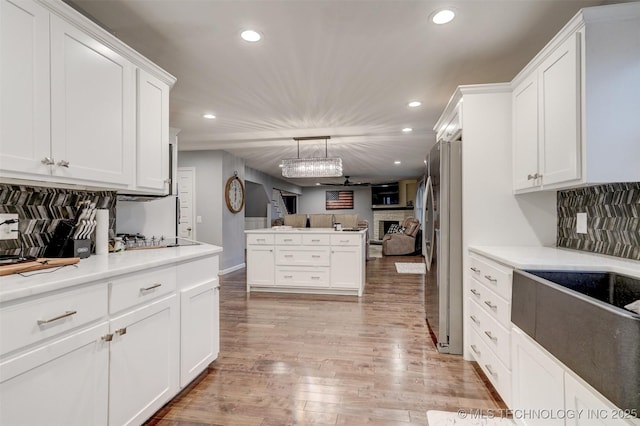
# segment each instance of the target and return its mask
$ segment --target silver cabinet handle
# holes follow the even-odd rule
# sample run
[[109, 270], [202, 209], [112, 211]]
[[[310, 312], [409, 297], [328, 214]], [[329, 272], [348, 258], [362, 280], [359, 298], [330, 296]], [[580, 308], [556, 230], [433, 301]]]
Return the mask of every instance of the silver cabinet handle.
[[47, 165], [54, 165], [55, 163], [55, 162], [52, 158], [46, 157], [41, 160], [41, 162], [42, 164]]
[[48, 319], [44, 320], [37, 320], [37, 324], [40, 326], [41, 325], [47, 324], [70, 316], [77, 314], [77, 311], [73, 310], [74, 311], [67, 311], [64, 313]]
[[115, 333], [121, 336], [127, 333], [127, 331], [126, 327], [122, 328], [121, 328], [115, 331]]
[[293, 257], [293, 255], [291, 254], [285, 254], [284, 257], [289, 258]]
[[164, 183], [169, 184], [173, 183], [172, 182], [171, 178], [166, 178], [164, 181]]
[[111, 342], [113, 339], [113, 334], [109, 333], [101, 337], [101, 341], [102, 340], [106, 342]]
[[162, 284], [161, 283], [157, 283], [145, 288], [140, 288], [140, 292], [144, 292], [149, 291], [155, 289], [159, 287], [161, 287]]
[[482, 354], [481, 353], [477, 348], [476, 346], [472, 344], [471, 346], [470, 344], [470, 346], [474, 353], [476, 353], [478, 355]]
[[257, 241], [261, 241], [265, 242], [267, 240], [263, 238], [259, 238], [255, 240]]
[[489, 364], [485, 364], [485, 366], [487, 370], [493, 377], [497, 378], [498, 376], [497, 372], [494, 371]]
[[348, 240], [340, 240], [340, 243], [347, 243], [350, 241]]
[[481, 295], [480, 292], [479, 292], [475, 289], [471, 288], [473, 289], [470, 289], [470, 292], [474, 295], [479, 297]]
[[475, 323], [479, 325], [480, 323], [480, 322], [474, 315], [470, 315], [470, 319]]
[[533, 180], [537, 178], [537, 173], [533, 175], [532, 174], [528, 174], [527, 177], [528, 180]]
[[312, 255], [312, 258], [319, 258], [322, 256], [318, 255]]
[[480, 273], [481, 271], [480, 269], [473, 267], [469, 268], [474, 272], [476, 273]]
[[284, 278], [286, 279], [290, 279], [294, 277], [291, 275], [285, 275]]
[[495, 343], [498, 340], [497, 337], [493, 336], [491, 332], [489, 331], [488, 331], [483, 332], [488, 336], [491, 341]]
[[317, 276], [312, 276], [311, 279], [314, 280], [318, 280], [321, 278]]
[[285, 239], [283, 241], [287, 242], [291, 242], [294, 240], [290, 239]]
[[492, 277], [493, 276], [487, 275], [485, 275], [484, 278], [485, 278], [489, 281], [494, 283], [497, 282], [497, 279]]
[[62, 167], [69, 168], [69, 162], [65, 160], [60, 160], [57, 164], [57, 166]]
[[495, 311], [497, 310], [497, 305], [494, 305], [490, 302], [492, 301], [486, 300], [488, 301], [484, 301], [484, 304], [488, 306], [491, 309]]
[[320, 240], [318, 239], [313, 239], [310, 241], [315, 242], [320, 242]]

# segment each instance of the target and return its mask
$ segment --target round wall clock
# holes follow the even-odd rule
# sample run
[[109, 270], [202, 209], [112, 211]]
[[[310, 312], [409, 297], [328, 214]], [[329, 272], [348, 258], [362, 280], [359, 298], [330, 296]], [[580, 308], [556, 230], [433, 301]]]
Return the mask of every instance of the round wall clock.
[[234, 213], [237, 213], [241, 211], [244, 205], [245, 201], [245, 191], [242, 182], [238, 177], [236, 172], [233, 176], [228, 179], [226, 184], [225, 191], [225, 196], [226, 204], [229, 210]]

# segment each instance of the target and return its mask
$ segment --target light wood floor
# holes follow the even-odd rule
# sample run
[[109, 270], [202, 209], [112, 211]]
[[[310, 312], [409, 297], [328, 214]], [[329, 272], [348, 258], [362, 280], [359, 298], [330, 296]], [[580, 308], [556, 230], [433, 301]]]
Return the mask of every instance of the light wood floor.
[[396, 274], [394, 262], [419, 262], [422, 258], [406, 256], [370, 259], [367, 263], [367, 285], [363, 297], [300, 295], [257, 293], [245, 294], [245, 271], [238, 271], [221, 277], [221, 349], [219, 357], [199, 379], [155, 415], [148, 424], [169, 425], [388, 425], [427, 424], [426, 410], [491, 409], [505, 408], [503, 403], [483, 378], [476, 365], [457, 356], [438, 354], [429, 336], [424, 317], [423, 297], [424, 275]]

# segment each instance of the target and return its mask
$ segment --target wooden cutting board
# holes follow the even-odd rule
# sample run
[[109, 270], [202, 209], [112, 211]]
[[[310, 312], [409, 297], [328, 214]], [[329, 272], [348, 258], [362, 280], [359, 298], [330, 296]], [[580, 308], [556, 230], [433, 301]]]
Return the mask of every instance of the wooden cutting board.
[[79, 262], [80, 258], [75, 257], [73, 258], [39, 258], [33, 261], [29, 261], [15, 264], [0, 266], [0, 276], [10, 275], [13, 274], [27, 272], [75, 264]]

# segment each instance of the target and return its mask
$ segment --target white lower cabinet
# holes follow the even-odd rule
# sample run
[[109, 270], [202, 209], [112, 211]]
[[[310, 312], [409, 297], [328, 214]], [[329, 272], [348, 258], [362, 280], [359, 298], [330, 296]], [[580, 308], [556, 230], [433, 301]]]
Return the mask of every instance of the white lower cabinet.
[[361, 286], [362, 276], [360, 268], [354, 268], [354, 266], [362, 262], [362, 252], [359, 246], [335, 246], [331, 248], [331, 288], [360, 289]]
[[0, 362], [0, 425], [103, 425], [107, 425], [109, 354], [109, 345], [100, 338], [108, 334], [108, 323], [106, 321], [85, 330], [47, 344], [10, 359]]
[[177, 295], [173, 295], [110, 320], [110, 331], [113, 335], [110, 347], [109, 425], [119, 425], [140, 424], [149, 417], [177, 393], [178, 385], [179, 336]]
[[257, 246], [248, 245], [247, 250], [247, 265], [253, 265], [247, 268], [247, 290], [249, 290], [250, 285], [261, 286], [273, 286], [275, 282], [275, 251], [274, 246], [269, 246], [255, 245]]
[[180, 335], [181, 339], [180, 376], [180, 386], [184, 387], [194, 379], [213, 361], [218, 357], [219, 348], [219, 279], [212, 280], [181, 290], [180, 295], [181, 310]]

